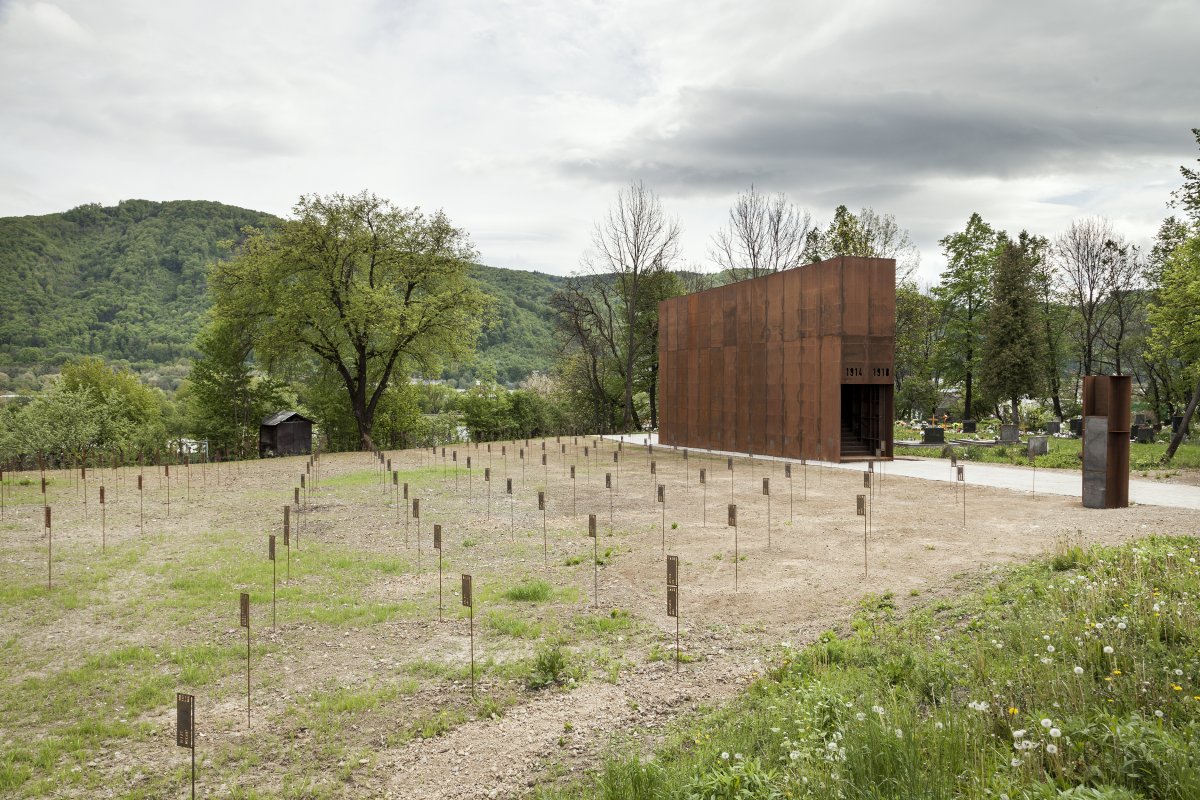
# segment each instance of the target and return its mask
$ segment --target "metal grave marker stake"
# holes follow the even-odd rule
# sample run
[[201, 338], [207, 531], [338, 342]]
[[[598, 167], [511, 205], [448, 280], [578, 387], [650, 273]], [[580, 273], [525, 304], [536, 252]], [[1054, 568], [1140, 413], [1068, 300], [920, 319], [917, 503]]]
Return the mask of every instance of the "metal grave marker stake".
[[178, 747], [188, 748], [191, 752], [191, 798], [195, 800], [195, 699], [193, 694], [177, 693], [177, 711], [176, 742]]
[[545, 568], [548, 569], [548, 544], [546, 514], [545, 495], [545, 490], [538, 490], [538, 510], [543, 511], [543, 526], [544, 556]]
[[731, 492], [730, 496], [731, 502], [734, 498], [734, 462], [732, 457], [727, 457], [727, 470], [730, 475], [730, 484]]
[[702, 527], [706, 527], [706, 492], [707, 488], [706, 475], [706, 468], [701, 467], [699, 471], [699, 482], [702, 488]]
[[668, 555], [666, 559], [667, 565], [667, 615], [676, 619], [676, 670], [678, 673], [679, 665], [681, 660], [680, 647], [678, 601], [679, 579], [679, 560], [677, 555]]
[[856, 514], [863, 517], [864, 531], [863, 539], [864, 555], [864, 577], [868, 577], [868, 562], [867, 557], [868, 537], [866, 503], [866, 495], [862, 494], [858, 494], [856, 498]]
[[762, 494], [767, 497], [767, 513], [768, 552], [771, 546], [771, 498], [769, 477], [763, 477], [762, 482]]
[[665, 498], [665, 484], [657, 484], [657, 501], [661, 506], [662, 551], [665, 556], [665, 513], [666, 509]]
[[794, 522], [793, 511], [793, 491], [792, 468], [791, 464], [785, 464], [785, 477], [787, 478], [789, 485], [789, 523]]
[[509, 497], [510, 505], [510, 536], [515, 543], [515, 535], [514, 531], [515, 527], [515, 515], [512, 479], [511, 477], [506, 477], [506, 492]]
[[962, 486], [963, 527], [965, 528], [967, 524], [966, 497], [965, 470], [964, 465], [958, 465], [956, 474], [957, 480]]
[[490, 473], [490, 467], [485, 467], [484, 479], [487, 486], [487, 519], [490, 520], [491, 500]]
[[589, 514], [588, 533], [589, 537], [593, 539], [594, 549], [593, 563], [594, 571], [594, 607], [598, 609], [599, 605], [598, 600], [598, 540], [596, 522], [596, 514]]
[[607, 472], [605, 474], [605, 485], [610, 501], [610, 537], [613, 533], [613, 487], [612, 474]]
[[734, 562], [735, 594], [738, 589], [738, 565], [739, 557], [738, 538], [737, 515], [737, 505], [730, 503], [728, 507], [727, 525], [734, 528]]
[[274, 534], [269, 535], [268, 550], [268, 557], [272, 564], [272, 629], [276, 631], [276, 538]]
[[412, 516], [416, 523], [416, 536], [418, 544], [418, 571], [422, 571], [422, 547], [420, 531], [420, 502], [419, 498], [414, 498], [412, 502]]
[[576, 468], [573, 463], [570, 467], [570, 478], [572, 482], [572, 514], [573, 518], [577, 517], [576, 494]]
[[101, 509], [102, 519], [102, 554], [105, 550], [106, 544], [106, 513], [105, 490], [105, 486], [102, 484], [99, 488], [99, 501]]
[[47, 538], [48, 552], [47, 562], [48, 572], [48, 590], [52, 588], [52, 512], [50, 506], [44, 506], [44, 526]]
[[287, 561], [287, 575], [286, 580], [290, 583], [290, 551], [291, 547], [290, 526], [290, 508], [286, 503], [283, 507], [283, 538], [286, 551]]
[[470, 651], [470, 690], [473, 698], [475, 695], [475, 670], [473, 624], [473, 607], [472, 576], [468, 574], [461, 574], [461, 604], [469, 609]]
[[251, 700], [250, 655], [250, 595], [244, 592], [240, 594], [239, 613], [239, 624], [246, 629], [246, 676], [247, 698], [247, 726], [250, 727]]
[[443, 555], [442, 530], [441, 524], [434, 524], [433, 531], [433, 546], [438, 552], [438, 575], [439, 597], [439, 623], [443, 619]]

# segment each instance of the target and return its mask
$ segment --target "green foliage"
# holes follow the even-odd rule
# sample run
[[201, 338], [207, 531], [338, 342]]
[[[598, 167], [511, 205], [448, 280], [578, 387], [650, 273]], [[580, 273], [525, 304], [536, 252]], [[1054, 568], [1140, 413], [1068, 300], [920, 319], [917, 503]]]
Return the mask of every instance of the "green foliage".
[[243, 226], [267, 224], [269, 215], [212, 202], [127, 200], [112, 208], [88, 204], [64, 213], [33, 217], [0, 218], [0, 283], [7, 287], [0, 297], [0, 369], [12, 373], [14, 368], [63, 363], [76, 355], [95, 355], [142, 364], [169, 363], [194, 354], [191, 344], [206, 304], [206, 267], [226, 252], [223, 242], [237, 239]]
[[510, 588], [506, 591], [504, 596], [510, 600], [520, 602], [544, 602], [550, 598], [553, 593], [551, 585], [546, 581], [538, 579], [524, 581]]
[[568, 665], [568, 656], [560, 644], [552, 643], [539, 647], [533, 663], [531, 672], [526, 682], [528, 687], [532, 689], [538, 689], [558, 683], [566, 670]]
[[289, 219], [268, 230], [253, 230], [232, 260], [218, 264], [211, 279], [215, 317], [248, 331], [255, 357], [274, 371], [291, 370], [298, 377], [320, 374], [341, 385], [363, 446], [370, 446], [379, 401], [394, 379], [406, 382], [409, 372], [436, 372], [444, 361], [465, 358], [472, 350], [490, 303], [467, 273], [475, 252], [465, 231], [455, 227], [441, 211], [428, 216], [416, 208], [403, 209], [365, 192], [356, 195], [302, 196]]
[[942, 305], [945, 325], [938, 353], [939, 362], [948, 380], [965, 385], [964, 416], [970, 417], [977, 411], [974, 384], [978, 371], [984, 342], [986, 311], [990, 302], [992, 273], [998, 234], [976, 213], [972, 213], [963, 231], [948, 235], [939, 241], [947, 260], [947, 267], [933, 293]]
[[1009, 570], [993, 585], [953, 603], [942, 602], [895, 621], [873, 601], [846, 636], [830, 632], [802, 651], [784, 643], [771, 659], [768, 673], [728, 707], [680, 725], [650, 761], [636, 748], [612, 754], [592, 785], [577, 785], [561, 793], [547, 789], [542, 796], [640, 797], [650, 800], [702, 797], [849, 797], [861, 799], [996, 797], [1120, 799], [1139, 797], [1179, 800], [1200, 795], [1200, 667], [1195, 648], [1200, 638], [1200, 616], [1192, 600], [1200, 590], [1197, 541], [1190, 538], [1153, 538], [1117, 548], [1065, 549], [1063, 557]]
[[1019, 243], [1001, 235], [997, 246], [990, 305], [986, 313], [980, 367], [980, 381], [983, 394], [998, 400], [1012, 400], [1012, 423], [1018, 423], [1020, 398], [1033, 394], [1039, 389], [1043, 375], [1043, 341], [1037, 318], [1037, 299], [1034, 283], [1034, 263], [1027, 248], [1028, 234], [1023, 232]]
[[906, 281], [897, 287], [896, 308], [895, 370], [896, 385], [895, 406], [897, 417], [902, 419], [925, 418], [933, 413], [941, 399], [935, 356], [941, 336], [940, 311], [936, 299]]

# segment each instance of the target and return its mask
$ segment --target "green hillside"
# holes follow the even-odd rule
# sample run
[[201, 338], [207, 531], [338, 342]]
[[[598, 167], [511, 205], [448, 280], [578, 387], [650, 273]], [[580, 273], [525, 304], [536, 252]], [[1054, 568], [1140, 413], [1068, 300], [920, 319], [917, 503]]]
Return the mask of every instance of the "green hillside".
[[[205, 278], [207, 265], [226, 252], [220, 243], [237, 240], [244, 225], [267, 226], [277, 219], [271, 215], [208, 201], [157, 202], [129, 199], [112, 208], [86, 204], [61, 214], [0, 218], [0, 336], [0, 389], [29, 389], [32, 376], [54, 371], [73, 356], [92, 355], [129, 363], [135, 370], [156, 376], [162, 388], [174, 388], [194, 353], [192, 342], [208, 303]], [[481, 343], [479, 363], [491, 362], [500, 381], [517, 382], [534, 370], [548, 369], [552, 359], [552, 339], [547, 300], [562, 279], [544, 274], [479, 266], [475, 277], [496, 297], [499, 315]], [[445, 376], [466, 381], [476, 372], [474, 365], [453, 365]]]

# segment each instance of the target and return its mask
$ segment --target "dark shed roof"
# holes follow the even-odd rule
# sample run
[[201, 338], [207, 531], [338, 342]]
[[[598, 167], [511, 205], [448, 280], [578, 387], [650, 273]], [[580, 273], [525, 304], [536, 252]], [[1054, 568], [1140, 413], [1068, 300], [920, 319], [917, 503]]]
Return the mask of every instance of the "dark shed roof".
[[296, 420], [306, 421], [311, 423], [312, 420], [295, 411], [279, 411], [267, 417], [262, 421], [261, 426], [272, 427], [285, 422]]

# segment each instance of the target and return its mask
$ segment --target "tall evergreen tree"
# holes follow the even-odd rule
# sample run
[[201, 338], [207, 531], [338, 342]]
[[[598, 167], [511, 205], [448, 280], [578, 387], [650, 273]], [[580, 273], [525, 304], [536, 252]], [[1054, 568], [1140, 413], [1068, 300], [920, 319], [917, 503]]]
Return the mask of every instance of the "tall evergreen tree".
[[981, 350], [984, 339], [984, 322], [989, 299], [992, 268], [997, 239], [996, 231], [977, 213], [973, 213], [962, 231], [948, 235], [939, 241], [948, 262], [939, 285], [933, 288], [934, 296], [941, 302], [946, 323], [939, 360], [948, 379], [962, 383], [964, 390], [964, 417], [972, 418], [975, 401], [974, 381], [977, 375]]
[[1043, 374], [1043, 343], [1038, 324], [1038, 299], [1034, 283], [1034, 266], [1029, 249], [1029, 237], [1023, 233], [1019, 244], [1001, 233], [997, 247], [990, 303], [985, 319], [985, 333], [980, 362], [980, 379], [984, 393], [996, 398], [1011, 401], [1012, 421], [1018, 424], [1020, 398], [1038, 392]]

